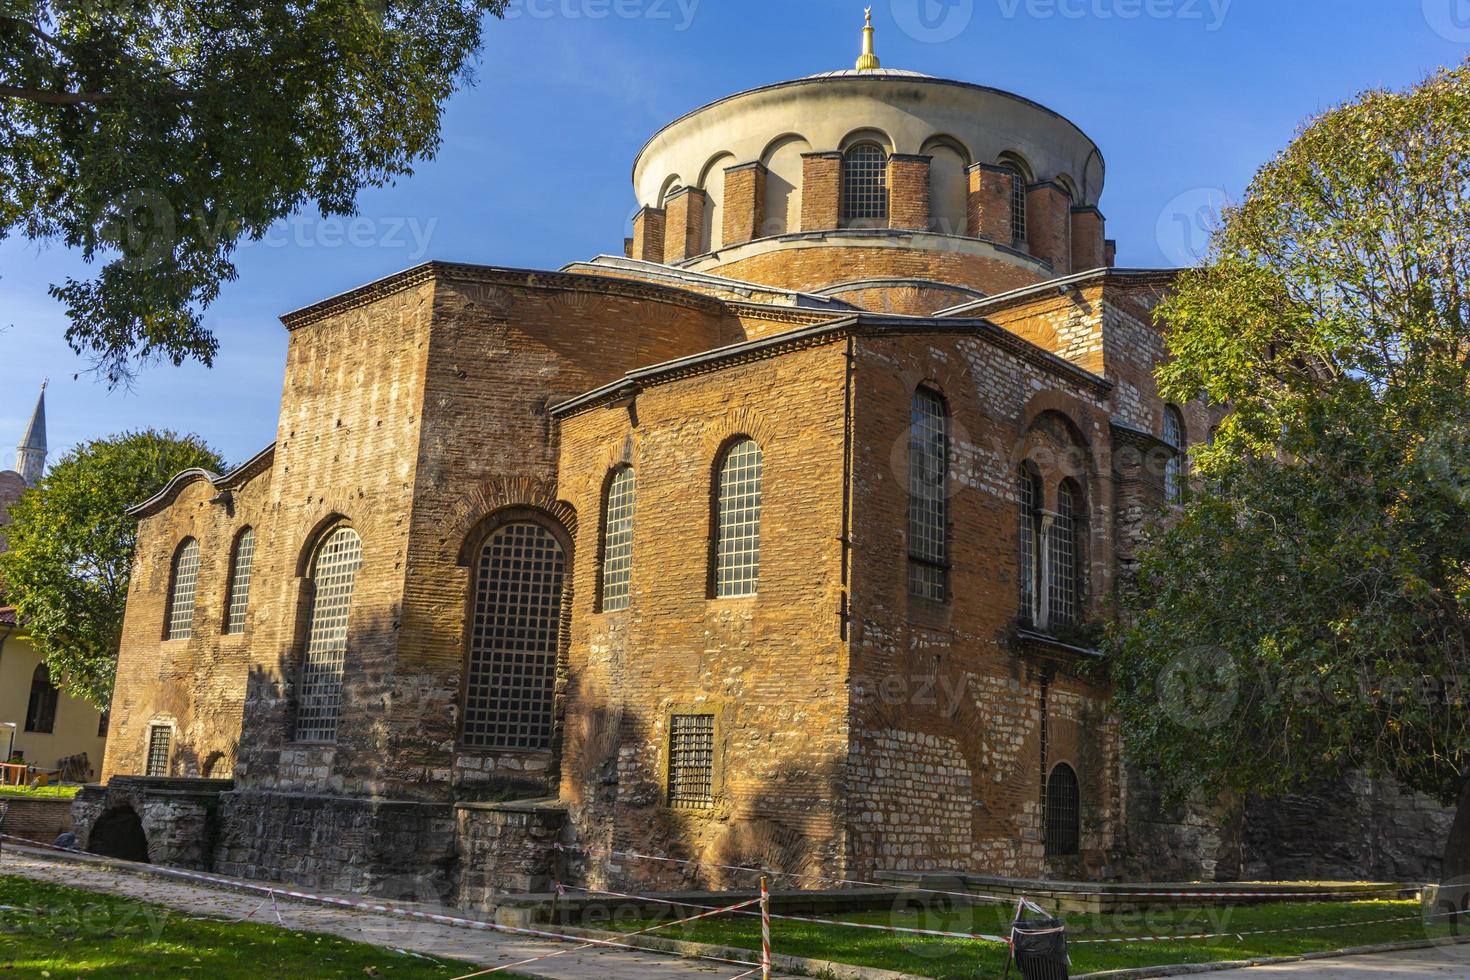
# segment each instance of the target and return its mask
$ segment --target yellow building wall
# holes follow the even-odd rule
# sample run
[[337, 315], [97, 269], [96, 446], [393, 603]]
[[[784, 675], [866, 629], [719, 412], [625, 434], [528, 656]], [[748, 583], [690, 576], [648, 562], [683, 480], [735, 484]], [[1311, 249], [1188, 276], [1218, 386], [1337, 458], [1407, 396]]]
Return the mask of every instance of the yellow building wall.
[[[87, 702], [72, 697], [63, 692], [59, 695], [52, 733], [26, 732], [25, 723], [33, 673], [41, 659], [27, 638], [14, 632], [0, 640], [0, 724], [15, 723], [14, 748], [23, 753], [25, 763], [45, 769], [54, 769], [61, 758], [85, 752], [94, 775], [100, 771], [106, 739], [98, 736], [100, 712]], [[7, 735], [0, 734], [0, 753], [4, 750]]]

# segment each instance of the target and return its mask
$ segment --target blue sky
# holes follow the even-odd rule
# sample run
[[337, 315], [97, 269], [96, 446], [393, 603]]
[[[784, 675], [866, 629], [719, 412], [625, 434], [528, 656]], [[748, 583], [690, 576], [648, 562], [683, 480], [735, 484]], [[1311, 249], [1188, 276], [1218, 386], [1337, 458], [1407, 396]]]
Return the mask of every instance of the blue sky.
[[[274, 439], [286, 340], [278, 315], [429, 258], [547, 269], [601, 253], [619, 253], [634, 205], [629, 168], [640, 146], [657, 128], [690, 109], [745, 88], [848, 66], [858, 54], [861, 0], [515, 0], [510, 19], [488, 22], [475, 85], [459, 92], [446, 107], [441, 154], [408, 179], [360, 198], [360, 217], [325, 224], [314, 213], [297, 217], [238, 255], [239, 276], [206, 314], [222, 345], [214, 367], [146, 367], [131, 392], [108, 391], [64, 343], [65, 318], [45, 287], [87, 269], [68, 249], [9, 240], [0, 244], [0, 468], [7, 467], [41, 379], [49, 376], [48, 411], [53, 456], [81, 440], [129, 428], [164, 427], [200, 433], [235, 464]], [[1470, 54], [1470, 0], [874, 0], [878, 52], [884, 64], [1013, 90], [1069, 116], [1101, 146], [1108, 166], [1102, 208], [1122, 266], [1180, 265], [1204, 243], [1201, 231], [1184, 231], [1221, 193], [1238, 196], [1259, 164], [1286, 144], [1302, 120], [1369, 87], [1403, 87]]]

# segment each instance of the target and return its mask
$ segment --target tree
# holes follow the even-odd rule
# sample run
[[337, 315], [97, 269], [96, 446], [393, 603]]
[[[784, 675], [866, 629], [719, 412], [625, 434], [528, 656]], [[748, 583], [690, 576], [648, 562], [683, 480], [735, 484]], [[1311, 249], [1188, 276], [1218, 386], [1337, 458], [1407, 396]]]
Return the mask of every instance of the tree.
[[272, 223], [315, 201], [323, 216], [353, 214], [358, 191], [392, 181], [438, 150], [441, 104], [467, 76], [467, 60], [479, 47], [483, 14], [501, 15], [508, 0], [310, 0], [292, 5], [242, 1], [0, 0], [0, 234], [62, 242], [103, 265], [95, 278], [51, 285], [72, 320], [66, 339], [115, 385], [129, 380], [140, 358], [211, 363], [218, 344], [201, 314], [236, 271], [231, 259], [240, 239], [260, 239]]
[[[1196, 450], [1192, 499], [1150, 539], [1112, 640], [1117, 703], [1131, 757], [1175, 797], [1226, 790], [1269, 795], [1357, 767], [1451, 802], [1460, 796], [1470, 761], [1470, 286], [1470, 66], [1461, 66], [1402, 93], [1373, 91], [1310, 122], [1285, 151], [1258, 172], [1241, 203], [1225, 211], [1205, 266], [1181, 274], [1176, 294], [1159, 308], [1172, 359], [1158, 371], [1161, 390], [1172, 401], [1206, 396], [1232, 409], [1212, 445]], [[1470, 843], [1470, 805], [1460, 803], [1461, 837]]]
[[12, 522], [7, 528], [10, 550], [0, 555], [0, 586], [62, 689], [103, 709], [109, 706], [136, 539], [136, 522], [125, 510], [154, 493], [176, 473], [196, 466], [218, 472], [224, 468], [220, 456], [197, 437], [149, 430], [94, 440], [69, 452], [11, 508]]

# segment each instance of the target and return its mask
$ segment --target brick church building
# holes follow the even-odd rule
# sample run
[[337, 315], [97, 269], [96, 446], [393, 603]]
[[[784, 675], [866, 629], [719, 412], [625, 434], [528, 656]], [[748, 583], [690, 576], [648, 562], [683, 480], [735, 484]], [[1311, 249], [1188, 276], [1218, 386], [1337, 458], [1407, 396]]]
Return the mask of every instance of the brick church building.
[[869, 25], [858, 67], [745, 91], [683, 116], [652, 136], [633, 166], [639, 211], [619, 253], [545, 271], [428, 262], [284, 316], [289, 346], [276, 442], [230, 473], [184, 472], [135, 510], [140, 529], [101, 786], [83, 793], [77, 811], [81, 836], [99, 850], [131, 841], [154, 859], [322, 887], [401, 894], [411, 878], [472, 906], [492, 891], [543, 888], [551, 878], [652, 887], [721, 885], [721, 872], [608, 857], [612, 849], [857, 879], [889, 870], [945, 870], [1028, 876], [1105, 877], [1126, 873], [1149, 843], [1136, 833], [1096, 638], [1142, 531], [1181, 491], [1182, 450], [1218, 421], [1203, 403], [1164, 404], [1152, 377], [1165, 345], [1151, 313], [1172, 282], [1170, 271], [1116, 269], [1100, 206], [1103, 154], [1077, 125], [1046, 107], [994, 88], [879, 67]]

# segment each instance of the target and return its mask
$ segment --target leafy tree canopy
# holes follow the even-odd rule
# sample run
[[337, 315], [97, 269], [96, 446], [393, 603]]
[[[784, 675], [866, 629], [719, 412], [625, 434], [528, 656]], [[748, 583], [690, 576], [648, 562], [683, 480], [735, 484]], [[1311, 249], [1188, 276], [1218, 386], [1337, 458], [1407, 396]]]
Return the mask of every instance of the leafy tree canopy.
[[1375, 90], [1310, 122], [1285, 151], [1258, 172], [1241, 203], [1225, 211], [1205, 266], [1182, 274], [1177, 292], [1160, 310], [1172, 359], [1158, 372], [1164, 397], [1180, 402], [1201, 395], [1232, 409], [1212, 445], [1196, 450], [1191, 500], [1149, 541], [1113, 641], [1118, 704], [1132, 756], [1177, 797], [1195, 791], [1276, 792], [1358, 766], [1452, 801], [1470, 762], [1470, 329], [1470, 67], [1462, 65], [1400, 93]]
[[128, 381], [139, 359], [212, 361], [218, 342], [202, 322], [202, 312], [236, 273], [231, 257], [241, 239], [261, 239], [271, 224], [314, 201], [323, 215], [352, 215], [359, 189], [385, 184], [437, 151], [441, 104], [467, 74], [467, 60], [479, 47], [483, 14], [501, 15], [507, 0], [314, 0], [285, 4], [230, 0], [0, 0], [0, 234], [63, 242], [102, 267], [91, 280], [69, 279], [50, 288], [72, 318], [66, 339], [114, 384]]
[[222, 471], [222, 457], [196, 437], [149, 430], [99, 439], [70, 451], [10, 509], [13, 521], [7, 528], [10, 550], [0, 555], [0, 588], [6, 601], [16, 606], [20, 620], [63, 690], [104, 709], [109, 706], [135, 547], [136, 521], [124, 511], [154, 493], [178, 472], [195, 467]]

